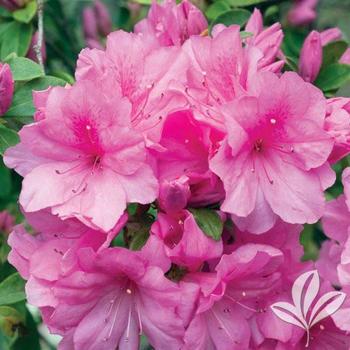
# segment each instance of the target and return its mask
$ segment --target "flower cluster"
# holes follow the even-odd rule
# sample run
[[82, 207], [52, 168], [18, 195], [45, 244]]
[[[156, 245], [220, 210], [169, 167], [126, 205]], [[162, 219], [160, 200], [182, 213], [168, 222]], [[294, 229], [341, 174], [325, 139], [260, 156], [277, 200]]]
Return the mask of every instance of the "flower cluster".
[[[300, 274], [314, 268], [313, 262], [301, 262], [303, 251], [298, 239], [304, 224], [313, 224], [322, 218], [327, 233], [333, 240], [328, 242], [319, 261], [323, 290], [332, 289], [331, 284], [350, 289], [349, 244], [350, 172], [343, 173], [345, 196], [326, 204], [324, 191], [335, 183], [335, 174], [330, 165], [350, 153], [350, 101], [344, 98], [328, 99], [313, 84], [322, 63], [322, 40], [333, 41], [334, 33], [311, 33], [302, 50], [299, 73], [284, 71], [285, 58], [280, 48], [284, 34], [279, 23], [264, 29], [261, 13], [255, 9], [244, 30], [252, 35], [242, 38], [239, 25], [216, 25], [208, 36], [208, 24], [199, 9], [185, 0], [177, 5], [174, 0], [152, 5], [147, 18], [137, 24], [133, 33], [117, 31], [108, 35], [105, 49], [83, 49], [77, 62], [76, 83], [34, 93], [35, 114], [33, 123], [22, 127], [19, 144], [7, 150], [3, 161], [24, 178], [19, 202], [27, 221], [36, 232], [29, 235], [23, 226], [16, 226], [8, 239], [12, 249], [8, 259], [27, 281], [26, 290], [29, 303], [38, 307], [50, 331], [63, 336], [59, 350], [138, 349], [143, 334], [155, 349], [285, 350], [305, 348], [305, 331], [278, 319], [269, 307], [276, 301], [291, 301], [290, 292], [294, 281]], [[350, 329], [349, 311], [346, 307], [311, 330], [310, 349], [349, 349], [350, 341], [346, 334]], [[337, 274], [329, 267], [337, 266]]]

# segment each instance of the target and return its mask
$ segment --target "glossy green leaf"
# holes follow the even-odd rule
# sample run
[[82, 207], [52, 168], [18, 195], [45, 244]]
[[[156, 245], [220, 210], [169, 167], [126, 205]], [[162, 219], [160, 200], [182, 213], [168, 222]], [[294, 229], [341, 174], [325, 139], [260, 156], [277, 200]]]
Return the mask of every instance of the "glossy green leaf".
[[1, 34], [1, 59], [5, 58], [13, 52], [20, 56], [25, 56], [29, 48], [33, 32], [33, 28], [31, 24], [26, 24], [13, 21], [6, 25], [6, 29]]
[[205, 14], [209, 20], [213, 20], [220, 15], [225, 12], [229, 10], [230, 10], [230, 6], [226, 0], [218, 0], [220, 1], [216, 1], [208, 7]]
[[234, 24], [241, 26], [241, 27], [245, 25], [250, 16], [250, 12], [246, 10], [242, 9], [235, 9], [224, 12], [217, 17], [216, 17], [210, 25], [210, 33], [212, 29], [216, 24], [223, 24], [227, 26]]
[[7, 306], [0, 306], [0, 327], [3, 332], [6, 336], [11, 337], [15, 336], [16, 332], [16, 329], [25, 322], [24, 315], [22, 315], [19, 311], [14, 308]]
[[0, 305], [7, 305], [16, 303], [26, 299], [24, 290], [25, 282], [18, 273], [14, 273], [8, 277], [0, 283]]
[[348, 47], [348, 44], [344, 41], [335, 41], [326, 45], [323, 49], [323, 57], [322, 68], [324, 68], [331, 64], [336, 63], [338, 63], [339, 60]]
[[19, 142], [19, 138], [17, 133], [13, 130], [6, 127], [4, 125], [0, 124], [0, 154], [3, 155], [6, 149], [18, 143]]
[[215, 240], [220, 240], [223, 230], [223, 223], [220, 218], [216, 211], [210, 209], [204, 208], [198, 209], [190, 209], [190, 211], [193, 215], [197, 224], [202, 231], [209, 237], [213, 238]]
[[33, 1], [28, 2], [24, 8], [21, 8], [13, 12], [13, 18], [17, 21], [25, 23], [29, 23], [33, 18], [35, 15], [37, 11], [37, 1], [35, 0], [31, 0]]
[[256, 5], [269, 1], [267, 0], [227, 0], [231, 6], [236, 7], [242, 7]]
[[136, 3], [143, 5], [151, 5], [152, 1], [153, 0], [135, 0]]
[[33, 115], [35, 111], [32, 100], [32, 94], [33, 90], [39, 91], [47, 89], [50, 86], [63, 86], [67, 83], [63, 80], [55, 77], [49, 76], [44, 77], [35, 79], [28, 82], [24, 84], [16, 90], [14, 96], [12, 104], [10, 108], [4, 116], [5, 117], [16, 117], [21, 118], [34, 116]]
[[9, 169], [3, 164], [2, 160], [0, 160], [0, 198], [5, 198], [10, 195], [11, 191], [11, 173]]
[[350, 65], [344, 64], [335, 63], [328, 66], [320, 72], [314, 84], [319, 87], [322, 91], [327, 92], [339, 89], [343, 85], [350, 80]]
[[12, 57], [11, 59], [7, 60], [8, 65], [9, 64], [15, 81], [27, 81], [44, 76], [44, 72], [41, 66], [33, 61], [29, 59], [22, 57]]
[[254, 35], [253, 33], [246, 31], [241, 31], [240, 34], [241, 39], [245, 39], [250, 37]]

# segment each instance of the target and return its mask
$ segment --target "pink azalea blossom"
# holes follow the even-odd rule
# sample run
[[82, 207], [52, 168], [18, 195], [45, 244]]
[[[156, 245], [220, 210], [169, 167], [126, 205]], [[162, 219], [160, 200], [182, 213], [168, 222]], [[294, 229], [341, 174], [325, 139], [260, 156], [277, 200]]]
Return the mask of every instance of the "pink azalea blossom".
[[185, 210], [172, 215], [160, 213], [158, 214], [157, 219], [151, 228], [151, 233], [159, 238], [163, 241], [165, 253], [174, 264], [187, 267], [190, 270], [195, 271], [206, 261], [211, 259], [218, 258], [221, 256], [223, 248], [221, 240], [217, 241], [210, 237], [206, 236], [204, 232], [199, 228], [192, 214], [188, 211]]
[[350, 98], [345, 98], [340, 97], [338, 98], [327, 99], [327, 113], [325, 121], [325, 128], [329, 134], [334, 140], [334, 147], [329, 159], [330, 163], [335, 163], [350, 153]]
[[[180, 306], [181, 294], [184, 290], [163, 276], [163, 272], [158, 266], [153, 266], [138, 253], [121, 248], [114, 248], [103, 250], [97, 254], [90, 248], [82, 248], [76, 254], [78, 260], [75, 269], [68, 274], [50, 282], [51, 275], [43, 275], [40, 280], [30, 278], [27, 284], [27, 291], [29, 295], [29, 302], [41, 308], [45, 322], [52, 332], [65, 336], [59, 349], [96, 349], [100, 350], [128, 346], [132, 349], [139, 348], [140, 334], [145, 334], [152, 345], [158, 349], [166, 347], [170, 349], [177, 349], [181, 347], [184, 330], [184, 323], [178, 312]], [[182, 295], [190, 304], [194, 305], [195, 290]]]
[[57, 214], [63, 219], [75, 217], [91, 227], [100, 228], [105, 231], [111, 230], [120, 218], [129, 202], [149, 203], [155, 199], [157, 194], [157, 183], [151, 167], [147, 162], [147, 153], [142, 135], [131, 129], [130, 122], [130, 105], [126, 100], [115, 95], [112, 99], [102, 92], [95, 89], [95, 84], [86, 81], [75, 84], [72, 88], [53, 88], [47, 100], [44, 119], [36, 123], [24, 127], [20, 132], [21, 142], [16, 146], [7, 150], [4, 160], [8, 166], [16, 169], [24, 178], [20, 202], [26, 212], [32, 212], [51, 207], [52, 214]]
[[259, 32], [260, 28], [254, 24], [254, 18], [261, 15], [256, 11], [247, 27], [252, 27], [256, 32], [253, 37], [245, 39], [247, 44], [243, 45], [240, 35], [240, 27], [236, 25], [228, 27], [222, 26], [214, 32], [213, 37], [193, 37], [185, 43], [184, 50], [191, 59], [192, 67], [188, 70], [185, 91], [196, 118], [215, 127], [220, 130], [224, 130], [224, 121], [218, 108], [223, 104], [229, 102], [245, 94], [250, 84], [254, 82], [257, 72], [265, 70], [279, 73], [284, 61], [276, 61], [283, 35], [279, 24]]
[[184, 280], [201, 285], [201, 296], [196, 314], [186, 331], [185, 340], [185, 349], [217, 349], [230, 350], [247, 349], [250, 341], [251, 331], [248, 320], [255, 312], [255, 302], [260, 296], [270, 293], [280, 276], [277, 270], [283, 259], [282, 253], [277, 249], [266, 245], [248, 244], [240, 247], [229, 255], [223, 255], [214, 273], [194, 273], [186, 276]]
[[189, 186], [190, 194], [187, 202], [191, 205], [205, 205], [220, 201], [224, 196], [222, 184], [218, 177], [209, 170], [209, 164], [208, 159], [219, 140], [223, 137], [222, 133], [200, 122], [196, 121], [190, 111], [183, 111], [169, 115], [166, 120], [164, 125], [159, 143], [161, 147], [158, 151], [154, 153], [157, 160], [158, 170], [158, 175], [160, 183], [169, 182], [179, 183], [183, 182]]
[[108, 37], [105, 51], [95, 49], [91, 50], [87, 49], [83, 50], [79, 57], [76, 74], [77, 80], [92, 80], [99, 79], [113, 81], [114, 89], [120, 89], [122, 96], [127, 98], [130, 102], [132, 107], [131, 114], [131, 123], [133, 127], [155, 142], [159, 141], [159, 136], [164, 121], [169, 113], [186, 108], [189, 104], [181, 92], [171, 87], [172, 83], [175, 79], [177, 83], [184, 82], [186, 78], [186, 68], [188, 64], [188, 59], [181, 49], [176, 47], [165, 47], [159, 48], [154, 38], [140, 34], [128, 33], [121, 31], [111, 33]]
[[160, 46], [178, 46], [184, 43], [186, 39], [194, 35], [198, 35], [207, 29], [208, 24], [202, 12], [189, 1], [184, 0], [179, 4], [177, 5], [175, 0], [165, 0], [162, 4], [158, 4], [156, 1], [153, 1], [147, 18], [142, 20], [135, 25], [135, 33], [142, 33], [146, 35], [153, 36], [158, 41]]
[[255, 96], [244, 96], [221, 108], [224, 117], [228, 134], [217, 153], [210, 162], [210, 169], [223, 180], [226, 193], [226, 197], [221, 207], [223, 211], [233, 214], [233, 218], [260, 221], [253, 231], [259, 233], [266, 231], [273, 226], [278, 216], [289, 223], [315, 223], [324, 213], [324, 202], [323, 190], [332, 185], [335, 179], [333, 172], [326, 161], [333, 147], [333, 141], [323, 129], [325, 114], [325, 100], [319, 90], [303, 81], [294, 73], [284, 73], [280, 79], [271, 73], [266, 72], [257, 77], [253, 88]]

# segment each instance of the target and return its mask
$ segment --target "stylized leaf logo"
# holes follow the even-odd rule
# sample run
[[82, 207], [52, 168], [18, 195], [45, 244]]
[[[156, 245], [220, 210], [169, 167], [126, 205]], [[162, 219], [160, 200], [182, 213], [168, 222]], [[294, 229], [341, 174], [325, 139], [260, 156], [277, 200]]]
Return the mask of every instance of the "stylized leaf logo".
[[287, 302], [278, 302], [272, 305], [271, 308], [275, 315], [286, 322], [304, 329], [307, 334], [306, 348], [309, 346], [310, 336], [310, 329], [316, 324], [325, 318], [335, 313], [342, 305], [346, 297], [345, 293], [337, 291], [329, 292], [320, 297], [311, 311], [310, 308], [319, 292], [320, 286], [320, 279], [317, 270], [312, 270], [314, 271], [307, 272], [298, 277], [295, 281], [292, 288], [292, 297], [294, 305]]

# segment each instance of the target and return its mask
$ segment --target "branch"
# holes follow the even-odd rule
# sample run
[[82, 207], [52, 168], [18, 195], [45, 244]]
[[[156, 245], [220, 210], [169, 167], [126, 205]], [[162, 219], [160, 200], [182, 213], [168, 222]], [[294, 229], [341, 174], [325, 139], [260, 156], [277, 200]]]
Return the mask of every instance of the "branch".
[[44, 66], [42, 54], [43, 36], [44, 32], [43, 29], [44, 1], [45, 0], [37, 0], [38, 12], [38, 33], [37, 42], [34, 46], [34, 50], [36, 54], [38, 62], [44, 71]]

